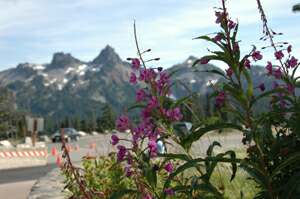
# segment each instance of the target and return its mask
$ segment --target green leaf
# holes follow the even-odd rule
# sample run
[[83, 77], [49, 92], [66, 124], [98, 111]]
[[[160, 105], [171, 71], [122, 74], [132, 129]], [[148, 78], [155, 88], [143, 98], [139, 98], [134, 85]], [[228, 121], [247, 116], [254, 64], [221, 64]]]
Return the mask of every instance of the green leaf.
[[234, 29], [233, 35], [231, 39], [232, 41], [233, 44], [236, 40], [236, 37], [238, 32], [239, 24], [237, 23]]
[[209, 146], [209, 148], [207, 150], [207, 156], [212, 156], [213, 149], [216, 145], [217, 146], [221, 147], [221, 144], [219, 142], [215, 141]]
[[151, 186], [151, 187], [155, 188], [157, 185], [157, 175], [155, 170], [154, 170], [149, 166], [150, 167], [146, 167], [144, 170], [144, 173], [146, 178], [148, 182]]
[[200, 36], [192, 39], [200, 39], [208, 41], [213, 43], [217, 45], [224, 51], [226, 51], [226, 48], [220, 44], [216, 42], [214, 42], [216, 41], [211, 38], [205, 35], [204, 36]]
[[210, 193], [214, 195], [214, 198], [219, 199], [223, 199], [223, 198], [222, 194], [218, 192], [218, 190], [209, 183], [200, 183], [202, 184], [197, 184], [192, 186], [190, 185], [182, 185], [174, 187], [173, 190], [176, 192], [186, 192], [188, 190], [192, 191], [193, 190], [198, 190], [203, 192]]
[[204, 72], [217, 74], [225, 78], [227, 78], [224, 73], [218, 70], [212, 69], [214, 70], [210, 70], [198, 71], [195, 72]]
[[177, 107], [186, 101], [190, 99], [193, 94], [191, 94], [187, 96], [175, 101], [171, 106], [170, 108], [174, 108]]
[[252, 99], [251, 98], [253, 95], [253, 83], [251, 78], [247, 70], [243, 70], [243, 74], [245, 77], [247, 81], [248, 85], [247, 91], [247, 95], [248, 99]]
[[194, 131], [191, 131], [193, 132], [182, 141], [188, 143], [186, 144], [191, 144], [196, 141], [200, 139], [203, 135], [211, 131], [216, 130], [227, 128], [229, 128], [236, 129], [241, 131], [244, 129], [240, 126], [235, 124], [229, 123], [215, 123], [217, 124], [208, 125], [204, 127], [199, 127], [201, 128], [194, 127]]
[[138, 108], [144, 108], [147, 106], [144, 104], [139, 103], [131, 106], [127, 109], [128, 111]]
[[122, 197], [129, 194], [131, 195], [137, 193], [137, 192], [136, 190], [128, 189], [122, 189], [118, 191], [113, 193], [112, 194], [109, 198], [112, 199], [119, 199], [124, 198]]
[[193, 67], [199, 63], [202, 59], [214, 60], [218, 61], [222, 61], [228, 64], [229, 65], [231, 65], [230, 61], [225, 58], [226, 57], [220, 56], [222, 57], [215, 55], [208, 55], [203, 57], [199, 59], [198, 59], [193, 63], [192, 67]]
[[283, 162], [274, 169], [271, 175], [271, 178], [275, 177], [275, 175], [276, 175], [284, 168], [291, 165], [292, 164], [296, 162], [300, 162], [300, 152], [297, 152], [291, 155]]
[[243, 163], [239, 166], [243, 169], [253, 178], [253, 180], [257, 182], [262, 188], [267, 189], [269, 182], [268, 184], [268, 180], [264, 174], [264, 173], [254, 166], [246, 163]]
[[188, 161], [191, 159], [188, 155], [184, 154], [177, 154], [169, 153], [167, 154], [158, 154], [158, 157], [164, 157], [168, 159], [178, 159]]
[[237, 170], [237, 165], [235, 161], [236, 160], [236, 156], [235, 152], [230, 150], [231, 151], [228, 151], [224, 154], [227, 155], [228, 153], [228, 156], [229, 154], [232, 160], [231, 164], [232, 168], [232, 173], [230, 181], [231, 181], [235, 178]]
[[269, 97], [270, 95], [275, 94], [281, 92], [286, 92], [284, 89], [280, 88], [275, 88], [277, 89], [273, 89], [269, 91], [267, 91], [259, 95], [253, 99], [252, 99], [250, 103], [250, 107], [251, 107], [260, 99], [265, 97]]

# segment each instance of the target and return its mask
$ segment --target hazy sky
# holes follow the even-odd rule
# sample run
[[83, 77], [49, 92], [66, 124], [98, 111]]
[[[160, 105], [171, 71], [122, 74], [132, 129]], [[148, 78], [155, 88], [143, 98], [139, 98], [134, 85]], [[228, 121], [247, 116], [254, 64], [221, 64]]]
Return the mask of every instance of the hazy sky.
[[[207, 52], [207, 46], [205, 42], [191, 39], [197, 36], [218, 31], [218, 26], [214, 23], [215, 19], [212, 7], [219, 6], [219, 0], [99, 0], [0, 0], [0, 70], [15, 66], [21, 62], [44, 63], [50, 62], [53, 53], [60, 51], [67, 52], [84, 61], [89, 61], [98, 55], [100, 51], [107, 44], [111, 45], [122, 58], [131, 57], [136, 54], [133, 37], [133, 19], [137, 21], [140, 44], [144, 49], [152, 48], [153, 52], [147, 57], [161, 57], [159, 65], [166, 67], [183, 61], [190, 55], [200, 56]], [[285, 33], [277, 40], [291, 42], [294, 46], [294, 51], [300, 56], [300, 13], [296, 14], [291, 11], [292, 5], [299, 2], [300, 0], [262, 0], [271, 26], [276, 31]], [[261, 35], [261, 23], [255, 0], [229, 0], [229, 10], [233, 19], [239, 19], [241, 31], [239, 37], [242, 41], [242, 51], [247, 52], [251, 49], [251, 45], [255, 44], [261, 47], [267, 43], [258, 42]], [[273, 59], [269, 50], [266, 57]]]

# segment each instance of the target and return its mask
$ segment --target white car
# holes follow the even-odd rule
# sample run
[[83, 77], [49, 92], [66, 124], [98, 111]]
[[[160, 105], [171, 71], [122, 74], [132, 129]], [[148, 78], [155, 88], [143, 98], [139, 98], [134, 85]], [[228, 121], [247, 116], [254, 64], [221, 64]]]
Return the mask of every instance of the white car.
[[78, 131], [79, 136], [82, 137], [86, 136], [88, 134], [86, 132], [82, 131]]

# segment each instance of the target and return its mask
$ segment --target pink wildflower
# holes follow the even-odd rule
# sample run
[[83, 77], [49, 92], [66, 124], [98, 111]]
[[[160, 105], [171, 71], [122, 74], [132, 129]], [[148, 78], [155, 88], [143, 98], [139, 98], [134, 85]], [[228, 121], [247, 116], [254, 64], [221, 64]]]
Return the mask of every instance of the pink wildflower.
[[227, 76], [231, 77], [233, 74], [233, 72], [232, 68], [229, 68], [225, 70], [227, 75]]
[[132, 174], [133, 173], [130, 167], [128, 166], [126, 167], [124, 168], [126, 169], [124, 169], [126, 177], [130, 177]]
[[136, 58], [134, 58], [130, 61], [132, 61], [131, 64], [132, 64], [132, 68], [138, 70], [140, 67], [140, 60]]
[[245, 59], [244, 64], [245, 67], [249, 69], [250, 69], [251, 65], [249, 64], [251, 63], [249, 59]]
[[112, 135], [111, 137], [111, 141], [112, 145], [114, 145], [118, 144], [119, 140], [119, 137], [116, 135]]
[[224, 105], [225, 101], [225, 92], [224, 91], [220, 91], [217, 96], [216, 99], [216, 106], [218, 107], [222, 107]]
[[233, 29], [236, 25], [236, 23], [231, 20], [230, 21], [229, 19], [228, 24], [229, 29]]
[[223, 34], [219, 33], [212, 39], [216, 42], [218, 42], [222, 40], [222, 35]]
[[148, 106], [146, 106], [150, 109], [156, 108], [160, 105], [159, 104], [157, 97], [154, 96], [153, 95], [148, 103]]
[[268, 75], [272, 75], [273, 71], [273, 67], [271, 62], [268, 62], [267, 66], [265, 68], [267, 69], [268, 73]]
[[136, 101], [139, 102], [144, 100], [146, 96], [146, 94], [144, 90], [145, 89], [139, 89], [136, 94]]
[[282, 72], [280, 68], [279, 68], [275, 70], [273, 74], [276, 79], [280, 79], [282, 76]]
[[293, 94], [295, 92], [295, 88], [292, 84], [288, 83], [290, 84], [287, 84], [287, 89], [289, 93]]
[[258, 86], [261, 91], [264, 91], [265, 90], [265, 86], [264, 83], [262, 83]]
[[174, 168], [173, 169], [173, 164], [170, 162], [168, 162], [164, 167], [164, 168], [168, 173], [172, 173]]
[[292, 46], [290, 44], [287, 49], [287, 52], [290, 53], [291, 53], [292, 49]]
[[135, 84], [137, 83], [137, 78], [135, 73], [133, 72], [131, 72], [130, 79], [130, 83]]
[[175, 191], [171, 188], [167, 188], [163, 191], [168, 195], [171, 195], [169, 196], [175, 195]]
[[156, 156], [157, 152], [157, 145], [156, 141], [152, 139], [152, 141], [151, 139], [148, 143], [148, 146], [151, 157], [152, 157]]
[[260, 60], [264, 57], [262, 56], [260, 51], [254, 51], [251, 56], [252, 56], [253, 60], [256, 61]]
[[293, 68], [296, 66], [297, 66], [298, 62], [298, 58], [297, 60], [293, 55], [287, 62], [287, 67], [290, 68], [290, 67]]
[[128, 116], [124, 115], [120, 116], [116, 121], [116, 126], [119, 131], [124, 131], [128, 129], [129, 129], [130, 123], [129, 125], [129, 120]]
[[210, 59], [205, 58], [201, 58], [200, 60], [200, 64], [205, 65], [203, 64], [208, 64], [209, 60]]
[[117, 160], [120, 162], [124, 160], [125, 158], [126, 153], [127, 151], [126, 147], [122, 145], [118, 145], [117, 148], [118, 149], [117, 156]]
[[283, 52], [280, 50], [281, 51], [276, 51], [274, 54], [277, 60], [281, 60], [284, 56]]

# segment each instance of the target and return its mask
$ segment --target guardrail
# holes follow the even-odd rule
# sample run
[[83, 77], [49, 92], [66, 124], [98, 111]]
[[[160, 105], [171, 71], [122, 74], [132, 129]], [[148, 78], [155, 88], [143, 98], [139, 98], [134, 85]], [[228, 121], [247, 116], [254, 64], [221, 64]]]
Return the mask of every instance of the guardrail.
[[18, 148], [6, 148], [4, 149], [0, 149], [0, 170], [7, 169], [19, 168], [24, 167], [29, 167], [46, 165], [47, 163], [47, 159], [48, 155], [47, 148]]

